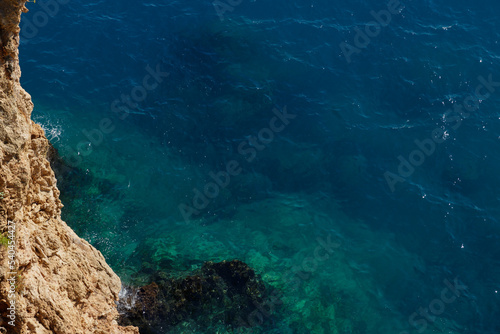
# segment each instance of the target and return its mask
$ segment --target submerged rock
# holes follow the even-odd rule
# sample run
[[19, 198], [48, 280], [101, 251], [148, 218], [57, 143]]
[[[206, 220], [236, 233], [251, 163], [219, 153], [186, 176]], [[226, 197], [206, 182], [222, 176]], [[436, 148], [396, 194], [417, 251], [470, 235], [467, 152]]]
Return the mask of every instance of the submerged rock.
[[215, 328], [222, 328], [233, 331], [243, 330], [263, 323], [247, 322], [248, 316], [256, 311], [266, 298], [266, 288], [254, 271], [244, 262], [238, 260], [215, 262], [207, 262], [199, 269], [182, 278], [174, 278], [163, 272], [159, 272], [153, 276], [153, 282], [137, 289], [119, 301], [119, 311], [121, 315], [119, 322], [122, 326], [132, 325], [139, 327], [141, 333], [171, 333], [172, 328], [182, 323], [194, 322], [199, 327], [215, 332]]

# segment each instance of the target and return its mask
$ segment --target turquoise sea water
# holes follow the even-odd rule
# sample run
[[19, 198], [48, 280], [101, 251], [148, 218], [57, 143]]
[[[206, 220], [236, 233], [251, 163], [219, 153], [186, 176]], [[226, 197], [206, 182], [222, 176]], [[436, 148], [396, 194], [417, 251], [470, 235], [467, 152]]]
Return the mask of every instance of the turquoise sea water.
[[[22, 18], [21, 51], [22, 83], [35, 102], [34, 117], [69, 166], [59, 176], [64, 219], [77, 233], [98, 248], [125, 284], [146, 284], [157, 269], [176, 274], [200, 267], [203, 262], [237, 258], [249, 264], [270, 287], [279, 291], [281, 302], [256, 332], [287, 333], [499, 333], [500, 286], [499, 207], [500, 55], [499, 2], [437, 1], [238, 1], [144, 2], [120, 1], [41, 0], [27, 4], [30, 11]], [[169, 328], [168, 333], [216, 332], [208, 323], [206, 329]]]

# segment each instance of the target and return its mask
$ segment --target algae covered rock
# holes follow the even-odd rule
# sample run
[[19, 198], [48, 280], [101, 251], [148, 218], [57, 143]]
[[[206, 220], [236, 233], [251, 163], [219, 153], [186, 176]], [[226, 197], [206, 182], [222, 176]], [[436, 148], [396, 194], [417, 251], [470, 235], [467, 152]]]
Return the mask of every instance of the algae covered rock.
[[189, 327], [193, 330], [197, 328], [222, 332], [227, 331], [244, 331], [253, 327], [266, 325], [260, 321], [247, 321], [249, 315], [256, 312], [267, 297], [267, 291], [265, 286], [253, 269], [243, 262], [238, 260], [217, 262], [205, 262], [201, 268], [182, 277], [173, 277], [164, 272], [157, 272], [153, 277], [153, 282], [137, 289], [120, 302], [119, 309], [122, 315], [119, 322], [123, 325], [134, 325], [140, 328], [141, 333], [174, 333], [183, 328]]

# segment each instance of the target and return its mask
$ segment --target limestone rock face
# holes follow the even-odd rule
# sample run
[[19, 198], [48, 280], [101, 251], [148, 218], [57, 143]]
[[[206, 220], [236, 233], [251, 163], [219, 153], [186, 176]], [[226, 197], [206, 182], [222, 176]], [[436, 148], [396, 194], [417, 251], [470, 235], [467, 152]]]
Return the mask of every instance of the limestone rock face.
[[[19, 79], [21, 74], [18, 61], [19, 25], [21, 12], [25, 11], [25, 0], [0, 0], [0, 231], [2, 235], [0, 249], [0, 333], [53, 333], [64, 334], [83, 333], [139, 333], [136, 327], [119, 327], [116, 321], [118, 314], [115, 303], [121, 286], [120, 280], [107, 264], [101, 253], [84, 240], [80, 239], [60, 218], [61, 204], [54, 174], [47, 159], [49, 144], [41, 127], [31, 121], [30, 117], [33, 106], [30, 95], [21, 88]], [[13, 300], [15, 304], [15, 327], [9, 324], [11, 311]], [[7, 246], [9, 241], [15, 240], [15, 245]], [[9, 267], [9, 261], [15, 260], [14, 266]]]

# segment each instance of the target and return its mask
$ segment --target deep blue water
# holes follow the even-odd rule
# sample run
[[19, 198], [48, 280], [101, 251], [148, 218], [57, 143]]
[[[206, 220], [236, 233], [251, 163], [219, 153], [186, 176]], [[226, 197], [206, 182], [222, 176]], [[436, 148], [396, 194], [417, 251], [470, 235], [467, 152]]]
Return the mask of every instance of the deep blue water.
[[[177, 272], [198, 267], [205, 261], [238, 258], [253, 266], [266, 282], [281, 291], [283, 303], [277, 307], [273, 333], [500, 333], [500, 264], [499, 159], [500, 121], [500, 2], [490, 1], [311, 1], [220, 1], [218, 12], [211, 1], [167, 2], [43, 0], [27, 4], [30, 12], [23, 16], [21, 38], [22, 83], [35, 102], [33, 117], [72, 168], [60, 176], [64, 218], [75, 231], [99, 249], [124, 282], [148, 281], [147, 268]], [[316, 250], [329, 238], [337, 246], [320, 259]], [[290, 270], [299, 287], [290, 287]]]

